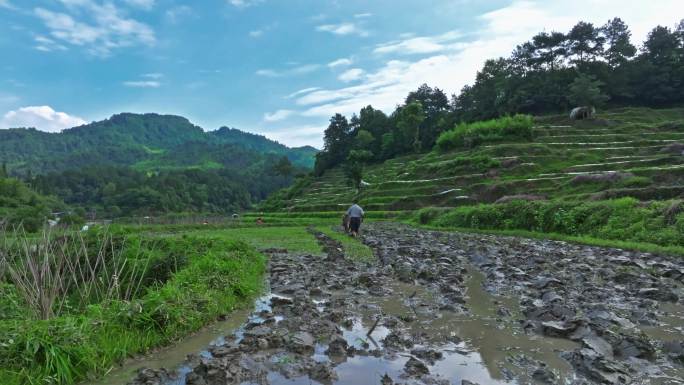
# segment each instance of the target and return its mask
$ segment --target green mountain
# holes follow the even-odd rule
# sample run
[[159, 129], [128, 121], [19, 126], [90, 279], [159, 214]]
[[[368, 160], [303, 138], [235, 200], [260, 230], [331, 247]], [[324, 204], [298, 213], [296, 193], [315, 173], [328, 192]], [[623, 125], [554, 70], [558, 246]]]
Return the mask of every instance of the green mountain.
[[[105, 120], [65, 130], [60, 133], [48, 133], [29, 128], [0, 130], [0, 161], [11, 174], [24, 178], [27, 184], [40, 194], [57, 197], [72, 207], [80, 207], [100, 217], [152, 215], [174, 212], [203, 213], [231, 213], [250, 207], [274, 191], [289, 185], [296, 174], [308, 171], [312, 166], [317, 150], [311, 147], [290, 148], [264, 137], [225, 127], [213, 132], [207, 132], [182, 117], [169, 115], [121, 113]], [[0, 213], [0, 218], [11, 217], [8, 213]], [[0, 190], [0, 200], [4, 193]]]
[[[311, 168], [316, 150], [310, 147], [292, 149], [262, 136], [247, 133], [234, 129], [223, 128], [212, 132], [206, 132], [183, 117], [170, 115], [121, 113], [105, 120], [65, 130], [60, 133], [48, 133], [29, 128], [20, 128], [0, 130], [0, 162], [6, 163], [11, 171], [16, 174], [57, 172], [72, 169], [96, 166], [137, 166], [136, 168], [160, 164], [160, 158], [189, 166], [204, 167], [204, 163], [188, 164], [188, 159], [180, 159], [182, 152], [178, 150], [189, 143], [213, 149], [221, 145], [226, 145], [225, 151], [250, 152], [252, 157], [267, 154], [287, 157], [295, 165], [306, 168]], [[221, 162], [204, 157], [203, 161], [213, 162], [214, 165]], [[229, 163], [222, 166], [230, 168]]]

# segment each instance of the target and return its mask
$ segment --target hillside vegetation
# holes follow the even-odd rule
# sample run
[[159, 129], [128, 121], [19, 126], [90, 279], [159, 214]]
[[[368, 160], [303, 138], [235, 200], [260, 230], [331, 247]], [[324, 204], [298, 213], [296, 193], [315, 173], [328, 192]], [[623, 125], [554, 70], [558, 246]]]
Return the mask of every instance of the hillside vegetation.
[[[359, 193], [350, 184], [341, 167], [329, 170], [319, 178], [297, 184], [266, 202], [263, 209], [303, 213], [318, 216], [323, 212], [342, 211], [356, 199], [367, 211], [398, 215], [426, 207], [433, 207], [417, 213], [415, 218], [419, 223], [448, 227], [488, 229], [515, 229], [647, 242], [663, 245], [684, 245], [684, 220], [680, 198], [684, 197], [684, 109], [623, 108], [605, 111], [592, 120], [574, 122], [562, 115], [535, 118], [531, 130], [532, 137], [497, 137], [495, 142], [456, 146], [450, 150], [436, 150], [426, 154], [400, 157], [366, 167]], [[493, 124], [481, 124], [470, 127], [489, 126]]]
[[[27, 185], [41, 194], [57, 197], [71, 206], [80, 208], [99, 217], [112, 217], [142, 215], [157, 215], [172, 212], [231, 214], [251, 206], [276, 190], [289, 185], [296, 174], [307, 171], [313, 164], [315, 149], [310, 147], [290, 148], [260, 136], [225, 127], [207, 133], [181, 116], [125, 113], [112, 116], [107, 120], [65, 130], [60, 133], [48, 133], [32, 129], [18, 129], [0, 130], [0, 161], [11, 175], [22, 178]], [[0, 218], [6, 218], [9, 214], [0, 213]]]

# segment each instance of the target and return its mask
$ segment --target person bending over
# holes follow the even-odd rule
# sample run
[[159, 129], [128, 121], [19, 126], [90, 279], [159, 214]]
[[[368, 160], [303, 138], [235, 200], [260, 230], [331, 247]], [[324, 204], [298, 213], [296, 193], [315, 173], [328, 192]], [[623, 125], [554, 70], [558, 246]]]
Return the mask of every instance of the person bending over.
[[358, 236], [361, 224], [364, 214], [363, 210], [358, 204], [354, 203], [347, 211], [347, 215], [349, 216], [349, 224], [351, 235], [355, 237]]

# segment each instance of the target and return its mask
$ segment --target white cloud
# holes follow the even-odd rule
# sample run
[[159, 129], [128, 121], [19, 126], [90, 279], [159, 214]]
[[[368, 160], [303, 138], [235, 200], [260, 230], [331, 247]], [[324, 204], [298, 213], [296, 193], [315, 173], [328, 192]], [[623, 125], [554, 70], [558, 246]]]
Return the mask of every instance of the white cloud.
[[179, 5], [181, 6], [176, 6], [169, 9], [165, 12], [165, 19], [170, 23], [175, 24], [195, 15], [193, 10], [189, 6], [183, 5]]
[[155, 4], [155, 0], [125, 0], [126, 3], [132, 6], [146, 10], [149, 10], [153, 8]]
[[260, 69], [255, 72], [255, 74], [260, 76], [273, 78], [293, 76], [307, 74], [318, 70], [321, 66], [317, 64], [305, 64], [294, 67], [282, 70], [264, 69]]
[[141, 75], [142, 77], [150, 79], [159, 79], [165, 76], [161, 73], [147, 73]]
[[58, 132], [64, 129], [82, 125], [88, 123], [83, 119], [76, 116], [72, 116], [63, 112], [58, 112], [49, 106], [28, 106], [7, 112], [0, 121], [0, 128], [34, 127], [39, 130], [49, 132]]
[[329, 32], [336, 35], [349, 35], [368, 36], [368, 32], [364, 30], [355, 23], [345, 22], [347, 23], [320, 25], [316, 27], [316, 31]]
[[40, 51], [46, 52], [59, 51], [63, 51], [67, 50], [67, 47], [54, 41], [54, 40], [44, 36], [39, 35], [34, 38], [35, 44], [34, 48]]
[[288, 99], [305, 94], [322, 89], [319, 87], [310, 87], [308, 88], [302, 89], [294, 92], [287, 96], [286, 98]]
[[273, 122], [280, 121], [286, 119], [295, 113], [295, 111], [285, 109], [281, 109], [276, 111], [272, 113], [265, 113], [263, 117], [264, 121], [269, 122]]
[[361, 79], [365, 73], [365, 71], [359, 68], [355, 68], [347, 70], [338, 76], [338, 79], [344, 82], [349, 82]]
[[329, 63], [328, 62], [328, 67], [333, 68], [339, 67], [348, 66], [352, 64], [352, 60], [351, 60], [347, 58], [340, 58], [342, 59], [338, 59]]
[[0, 8], [15, 9], [15, 7], [11, 4], [9, 0], [0, 0]]
[[407, 55], [408, 54], [425, 54], [441, 52], [453, 48], [456, 43], [454, 42], [463, 36], [458, 31], [450, 31], [437, 36], [419, 37], [410, 37], [403, 40], [380, 44], [374, 49], [374, 53], [383, 54], [388, 54], [395, 53]]
[[354, 15], [355, 18], [367, 18], [373, 16], [373, 14], [371, 13], [359, 13]]
[[246, 8], [260, 3], [264, 0], [228, 0], [228, 3], [238, 8]]
[[138, 81], [127, 81], [123, 82], [123, 85], [127, 87], [138, 88], [157, 88], [161, 86], [161, 84], [159, 81], [149, 80], [140, 80]]
[[290, 126], [273, 130], [259, 132], [272, 140], [275, 140], [288, 146], [295, 147], [308, 145], [321, 149], [323, 144], [322, 135], [327, 125], [325, 124], [318, 125]]
[[264, 33], [264, 31], [260, 29], [258, 30], [254, 30], [249, 32], [249, 36], [255, 38], [261, 37]]
[[[76, 46], [84, 47], [92, 54], [99, 56], [109, 56], [114, 49], [141, 44], [150, 46], [154, 44], [156, 40], [154, 31], [147, 25], [122, 15], [121, 11], [111, 2], [100, 4], [92, 0], [60, 0], [72, 14], [56, 12], [40, 7], [34, 9], [34, 14], [43, 21], [50, 33], [50, 38], [56, 41]], [[79, 16], [80, 20], [75, 19], [75, 15]]]
[[[566, 32], [581, 19], [601, 26], [612, 17], [619, 16], [629, 25], [633, 33], [633, 41], [640, 44], [655, 25], [674, 25], [684, 12], [684, 4], [679, 0], [654, 0], [652, 6], [646, 7], [636, 1], [610, 0], [577, 0], [573, 2], [522, 1], [518, 0], [508, 6], [479, 16], [477, 21], [482, 27], [477, 31], [470, 31], [467, 42], [456, 30], [432, 36], [417, 37], [410, 35], [401, 36], [400, 40], [376, 46], [375, 52], [385, 55], [400, 55], [411, 54], [419, 57], [405, 60], [389, 60], [378, 69], [366, 73], [361, 84], [338, 88], [320, 89], [298, 95], [294, 103], [304, 108], [299, 115], [320, 119], [326, 119], [335, 113], [352, 114], [364, 106], [370, 104], [389, 113], [403, 100], [408, 93], [424, 83], [441, 88], [448, 94], [457, 93], [464, 85], [473, 83], [476, 73], [487, 59], [509, 55], [516, 45], [528, 40], [537, 32], [555, 30]], [[585, 9], [593, 9], [592, 14], [585, 13]], [[663, 13], [661, 9], [669, 9], [673, 12]]]

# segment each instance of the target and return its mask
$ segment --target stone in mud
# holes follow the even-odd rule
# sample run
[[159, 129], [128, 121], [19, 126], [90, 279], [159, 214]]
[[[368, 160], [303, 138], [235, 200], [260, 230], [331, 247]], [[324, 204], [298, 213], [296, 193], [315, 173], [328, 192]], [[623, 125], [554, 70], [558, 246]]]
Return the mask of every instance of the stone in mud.
[[272, 297], [270, 302], [272, 307], [282, 306], [286, 306], [291, 305], [295, 302], [292, 299], [284, 297], [283, 297], [276, 296]]
[[663, 350], [667, 355], [670, 359], [681, 364], [684, 364], [684, 341], [668, 341], [663, 343]]
[[416, 357], [411, 357], [406, 363], [404, 367], [405, 373], [410, 376], [421, 376], [429, 374], [429, 370], [427, 366], [421, 360], [414, 358]]
[[413, 341], [411, 337], [404, 333], [400, 331], [395, 330], [386, 336], [382, 341], [384, 346], [390, 348], [396, 349], [400, 349], [409, 348], [413, 346]]
[[605, 340], [593, 333], [585, 337], [581, 340], [584, 346], [592, 350], [601, 357], [604, 357], [609, 359], [613, 359], [613, 349], [611, 345]]
[[461, 385], [479, 385], [478, 383], [469, 381], [470, 380], [462, 380], [461, 383]]
[[576, 370], [594, 382], [602, 384], [623, 384], [630, 383], [631, 379], [628, 373], [628, 368], [624, 365], [615, 361], [607, 359], [592, 349], [586, 348], [575, 351], [562, 353], [562, 356], [571, 363]]
[[394, 382], [390, 376], [386, 373], [381, 377], [381, 385], [394, 385]]
[[541, 323], [542, 329], [543, 334], [553, 337], [567, 337], [576, 329], [578, 325], [573, 322], [559, 321], [547, 321]]
[[193, 372], [192, 372], [186, 375], [185, 381], [186, 385], [207, 385], [207, 383], [204, 378], [197, 374]]
[[329, 383], [337, 379], [337, 376], [335, 372], [330, 363], [324, 363], [320, 362], [315, 364], [311, 369], [309, 373], [309, 377], [314, 380], [320, 382], [325, 383]]
[[220, 346], [212, 346], [208, 349], [212, 356], [219, 358], [234, 354], [240, 351], [239, 346], [231, 344], [227, 344]]
[[335, 335], [331, 340], [325, 353], [330, 356], [335, 356], [339, 357], [347, 355], [347, 351], [349, 347], [347, 341], [343, 337], [339, 335]]
[[146, 368], [141, 368], [138, 372], [134, 380], [129, 385], [161, 385], [165, 384], [170, 377], [168, 372], [164, 369], [158, 369], [158, 370]]
[[433, 366], [435, 362], [443, 358], [442, 352], [436, 350], [425, 348], [418, 348], [411, 350], [411, 354], [426, 362]]
[[543, 384], [555, 384], [555, 374], [550, 370], [546, 367], [540, 366], [534, 370], [531, 377], [536, 381]]
[[635, 336], [627, 336], [612, 346], [617, 356], [622, 359], [627, 359], [633, 357], [650, 360], [654, 359], [656, 354], [655, 348], [652, 345], [646, 338]]
[[560, 280], [553, 278], [546, 277], [542, 277], [537, 279], [532, 282], [532, 286], [536, 288], [537, 289], [544, 289], [551, 286], [559, 286], [563, 284]]
[[665, 288], [642, 288], [638, 290], [637, 295], [644, 298], [652, 299], [661, 301], [676, 302], [678, 301], [678, 297], [672, 290]]
[[288, 347], [292, 351], [302, 354], [310, 353], [313, 352], [315, 343], [314, 337], [308, 332], [298, 332], [291, 336]]
[[543, 294], [541, 298], [544, 303], [547, 303], [562, 302], [563, 298], [554, 291], [548, 291]]

